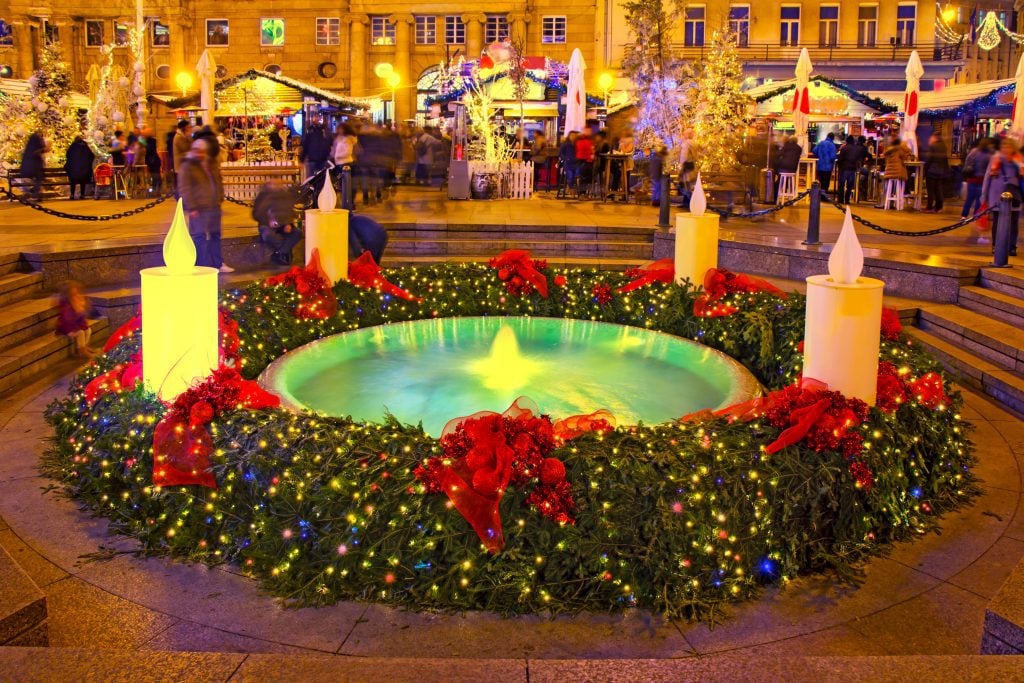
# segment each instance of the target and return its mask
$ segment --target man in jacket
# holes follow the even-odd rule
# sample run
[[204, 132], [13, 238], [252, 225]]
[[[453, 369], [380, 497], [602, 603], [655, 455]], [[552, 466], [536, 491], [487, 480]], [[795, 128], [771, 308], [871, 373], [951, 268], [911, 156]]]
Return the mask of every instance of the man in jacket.
[[814, 148], [813, 152], [817, 158], [817, 174], [820, 186], [822, 192], [827, 194], [829, 190], [830, 182], [837, 154], [837, 149], [834, 142], [835, 134], [830, 132], [824, 140], [819, 141]]
[[929, 145], [923, 156], [925, 178], [927, 194], [927, 206], [925, 211], [939, 213], [943, 207], [943, 182], [949, 174], [948, 149], [938, 133], [933, 133], [929, 139]]
[[305, 164], [307, 178], [313, 176], [324, 168], [330, 155], [332, 141], [321, 122], [313, 122], [305, 131], [301, 139], [301, 148], [299, 160]]
[[68, 177], [70, 186], [69, 199], [75, 199], [75, 188], [79, 187], [79, 198], [83, 198], [87, 184], [92, 183], [94, 155], [90, 148], [81, 135], [77, 135], [72, 142], [66, 152], [64, 169]]
[[849, 203], [857, 182], [859, 170], [866, 157], [866, 147], [860, 145], [854, 136], [848, 136], [844, 144], [839, 151], [835, 163], [838, 164], [840, 174], [836, 197], [837, 201], [845, 205]]
[[251, 215], [257, 222], [262, 241], [273, 249], [271, 260], [273, 264], [286, 266], [291, 264], [293, 248], [302, 238], [302, 234], [296, 226], [295, 213], [296, 193], [279, 180], [275, 179], [265, 184], [255, 199]]
[[181, 165], [178, 188], [188, 220], [189, 232], [196, 246], [197, 254], [196, 265], [217, 268], [222, 272], [231, 272], [235, 270], [223, 263], [221, 252], [221, 206], [224, 196], [219, 167], [210, 157], [210, 143], [204, 139], [196, 139]]

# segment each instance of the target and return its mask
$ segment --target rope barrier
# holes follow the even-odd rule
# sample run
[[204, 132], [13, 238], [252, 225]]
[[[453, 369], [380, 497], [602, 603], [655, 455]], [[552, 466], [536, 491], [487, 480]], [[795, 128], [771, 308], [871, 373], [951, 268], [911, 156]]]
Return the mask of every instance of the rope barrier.
[[[891, 229], [877, 224], [860, 216], [851, 213], [852, 220], [868, 228], [888, 235], [912, 237], [924, 237], [938, 235], [958, 229], [978, 220], [994, 210], [990, 208], [965, 218], [953, 224], [925, 231], [908, 231]], [[847, 207], [826, 197], [823, 201], [831, 205], [840, 211], [845, 213]]]
[[73, 220], [105, 222], [140, 214], [162, 203], [173, 195], [164, 195], [139, 207], [115, 214], [105, 215], [84, 215], [68, 213], [52, 209], [15, 194], [9, 190], [0, 188], [1, 192], [9, 198], [37, 211], [59, 218]]
[[740, 213], [717, 209], [710, 207], [708, 208], [723, 217], [752, 218], [776, 212], [792, 206], [799, 202], [810, 194], [810, 190], [805, 190], [786, 202], [761, 210], [752, 212]]

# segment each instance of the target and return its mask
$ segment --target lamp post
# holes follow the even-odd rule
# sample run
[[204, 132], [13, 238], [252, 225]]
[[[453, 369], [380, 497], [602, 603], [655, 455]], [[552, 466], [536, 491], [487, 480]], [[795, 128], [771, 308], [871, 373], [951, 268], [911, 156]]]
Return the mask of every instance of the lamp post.
[[391, 91], [391, 117], [393, 118], [394, 114], [395, 94], [395, 89], [400, 82], [400, 76], [395, 72], [392, 63], [382, 62], [375, 65], [374, 71], [376, 76], [384, 81]]
[[396, 111], [395, 106], [396, 90], [401, 81], [400, 75], [396, 72], [392, 71], [386, 78], [386, 82], [391, 91], [391, 122], [394, 126], [396, 122]]
[[604, 106], [607, 114], [608, 104], [609, 106], [608, 94], [611, 87], [614, 83], [614, 77], [611, 73], [605, 72], [600, 74], [598, 80], [598, 84], [604, 94]]
[[183, 71], [178, 73], [175, 80], [176, 84], [181, 91], [181, 94], [183, 98], [187, 96], [187, 92], [191, 87], [193, 83], [193, 79], [190, 73], [186, 71]]

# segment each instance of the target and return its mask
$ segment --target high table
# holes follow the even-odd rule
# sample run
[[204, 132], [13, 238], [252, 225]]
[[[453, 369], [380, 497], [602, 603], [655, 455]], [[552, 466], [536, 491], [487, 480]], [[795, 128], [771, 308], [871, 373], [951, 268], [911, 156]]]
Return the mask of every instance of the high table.
[[[805, 179], [805, 188], [809, 190], [817, 177], [816, 173], [817, 169], [817, 159], [812, 157], [800, 158], [797, 177], [803, 176]], [[799, 181], [797, 181], [797, 189], [799, 192]]]
[[618, 163], [620, 170], [620, 180], [619, 187], [615, 192], [616, 195], [621, 194], [621, 201], [625, 202], [629, 202], [629, 173], [626, 167], [626, 161], [632, 158], [632, 154], [612, 152], [601, 154], [605, 161], [604, 178], [604, 191], [602, 197], [602, 201], [606, 201], [611, 193], [610, 186], [613, 164]]
[[904, 162], [908, 172], [908, 181], [912, 175], [914, 179], [914, 189], [913, 193], [914, 203], [914, 207], [917, 211], [921, 209], [922, 201], [924, 194], [924, 181], [923, 172], [924, 162], [917, 160]]

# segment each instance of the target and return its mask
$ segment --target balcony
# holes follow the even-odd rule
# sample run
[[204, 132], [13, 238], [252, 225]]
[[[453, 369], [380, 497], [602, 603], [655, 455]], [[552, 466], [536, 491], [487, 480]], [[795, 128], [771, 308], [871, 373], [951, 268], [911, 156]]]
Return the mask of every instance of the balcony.
[[[923, 59], [938, 62], [960, 61], [964, 58], [962, 45], [948, 45], [934, 46], [930, 49], [913, 45], [903, 45], [877, 44], [873, 46], [865, 46], [854, 43], [840, 43], [830, 46], [808, 45], [782, 45], [776, 43], [751, 43], [738, 47], [739, 58], [745, 63], [796, 62], [803, 47], [808, 49], [811, 61], [815, 64], [833, 62], [882, 62], [905, 63], [914, 49], [918, 49]], [[674, 55], [685, 60], [700, 60], [711, 53], [707, 46], [688, 46], [678, 43], [672, 46]]]

